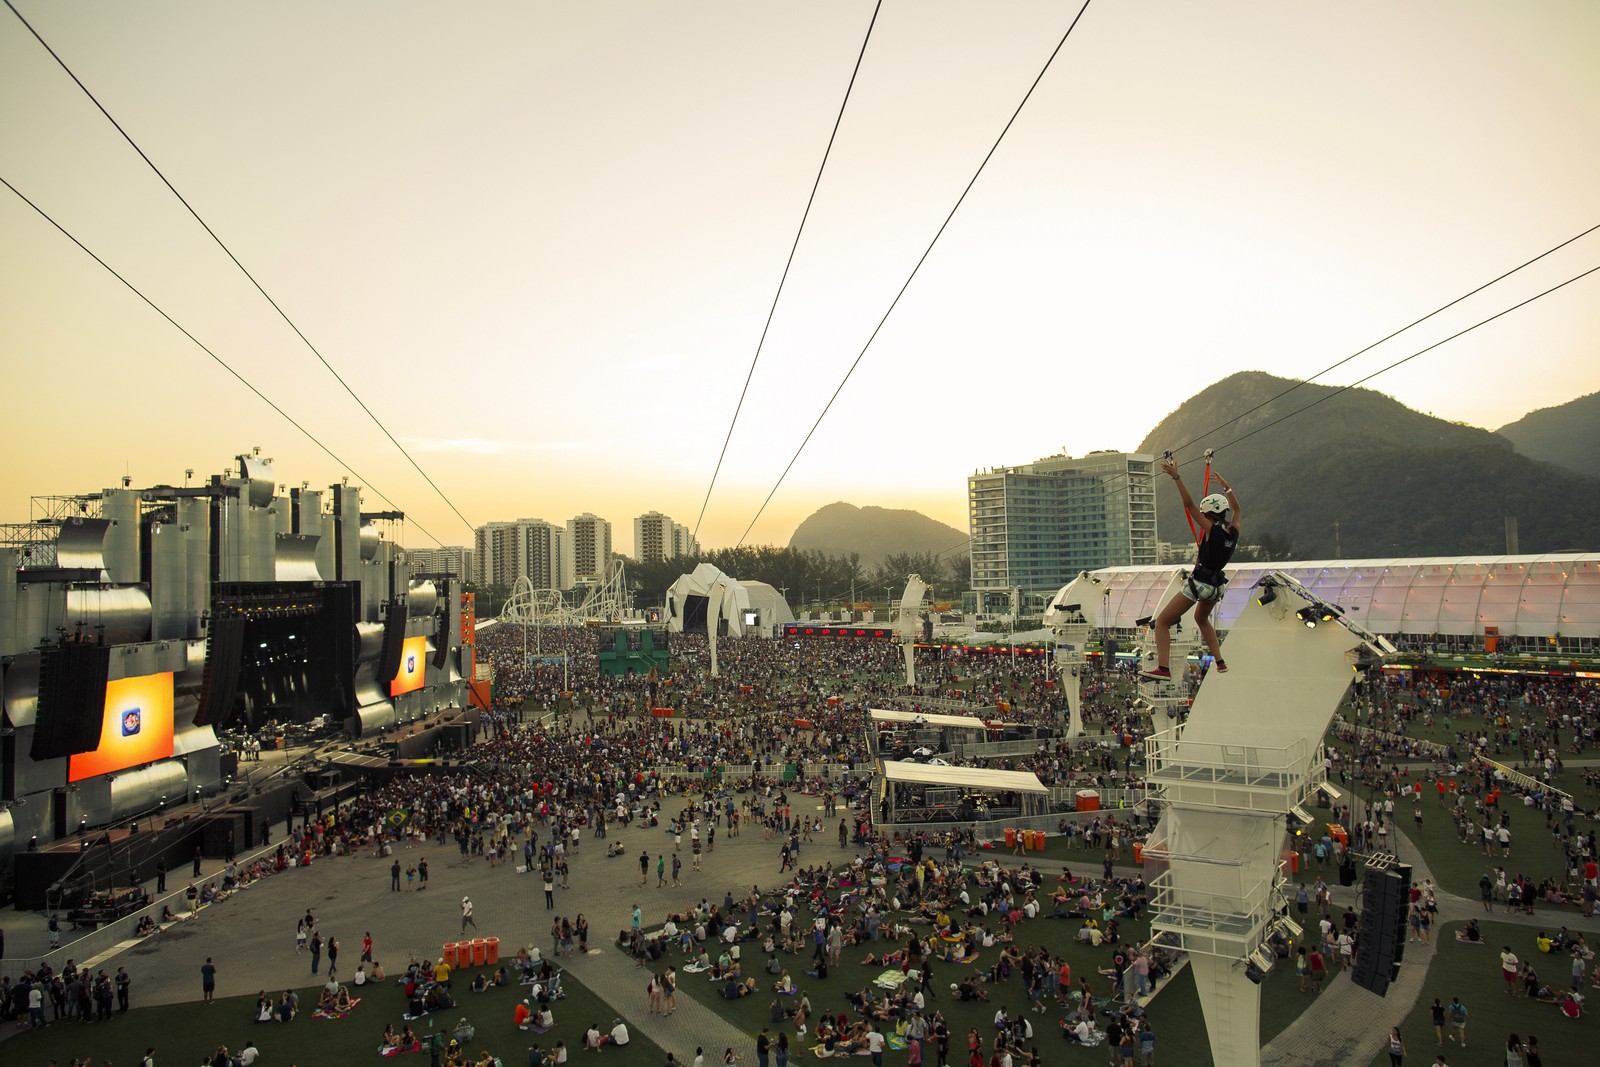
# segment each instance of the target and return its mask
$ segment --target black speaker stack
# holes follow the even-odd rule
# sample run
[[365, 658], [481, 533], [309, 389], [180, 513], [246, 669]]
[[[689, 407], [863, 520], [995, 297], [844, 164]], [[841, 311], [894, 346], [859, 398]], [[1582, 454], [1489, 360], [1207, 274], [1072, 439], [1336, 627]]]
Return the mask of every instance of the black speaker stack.
[[385, 619], [382, 647], [377, 677], [379, 681], [386, 683], [393, 681], [399, 674], [405, 639], [407, 616], [406, 602], [402, 599], [397, 599], [389, 602]]
[[105, 708], [110, 659], [110, 647], [97, 643], [71, 641], [41, 651], [36, 721], [30, 748], [30, 759], [37, 760], [59, 758], [96, 750], [99, 745]]
[[1363, 883], [1360, 928], [1353, 962], [1352, 979], [1355, 984], [1381, 996], [1385, 995], [1390, 984], [1398, 978], [1399, 966], [1403, 959], [1408, 917], [1412, 868], [1405, 864], [1396, 864], [1383, 868], [1369, 868]]
[[241, 667], [246, 621], [243, 616], [230, 612], [218, 612], [214, 609], [207, 631], [206, 655], [199, 701], [194, 721], [196, 725], [225, 726], [233, 713]]

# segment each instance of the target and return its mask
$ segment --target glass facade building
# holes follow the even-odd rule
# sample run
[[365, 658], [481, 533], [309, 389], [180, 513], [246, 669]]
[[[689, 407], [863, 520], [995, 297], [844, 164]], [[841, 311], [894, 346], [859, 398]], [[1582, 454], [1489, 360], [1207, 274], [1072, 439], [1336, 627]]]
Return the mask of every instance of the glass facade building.
[[1081, 571], [1116, 566], [1154, 565], [1158, 560], [1153, 455], [1099, 452], [1078, 458], [1062, 455], [1047, 457], [1026, 465], [986, 469], [969, 476], [968, 487], [973, 589], [984, 599], [1018, 590], [1024, 597], [1049, 595]]

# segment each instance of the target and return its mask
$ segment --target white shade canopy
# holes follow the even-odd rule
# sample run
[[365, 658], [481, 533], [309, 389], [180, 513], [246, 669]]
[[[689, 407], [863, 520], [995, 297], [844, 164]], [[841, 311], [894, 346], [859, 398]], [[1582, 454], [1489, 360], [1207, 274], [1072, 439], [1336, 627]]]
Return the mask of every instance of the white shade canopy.
[[885, 780], [889, 782], [904, 782], [976, 789], [987, 792], [1013, 791], [1043, 794], [1049, 792], [1034, 773], [1028, 772], [952, 766], [939, 766], [903, 761], [883, 761], [882, 766]]

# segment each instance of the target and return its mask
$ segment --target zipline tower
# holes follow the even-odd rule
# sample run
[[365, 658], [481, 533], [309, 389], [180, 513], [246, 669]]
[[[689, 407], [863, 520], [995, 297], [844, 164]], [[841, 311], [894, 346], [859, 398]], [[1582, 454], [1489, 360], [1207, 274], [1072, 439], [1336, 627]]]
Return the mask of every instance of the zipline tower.
[[893, 642], [902, 648], [905, 666], [905, 683], [908, 689], [916, 690], [915, 648], [920, 622], [921, 607], [928, 588], [921, 576], [913, 573], [909, 577], [893, 622]]
[[1338, 606], [1324, 603], [1282, 571], [1271, 571], [1261, 579], [1226, 640], [1229, 672], [1207, 674], [1184, 724], [1156, 733], [1146, 741], [1148, 785], [1162, 802], [1163, 816], [1145, 850], [1153, 935], [1188, 953], [1196, 978], [1214, 1062], [1239, 1067], [1260, 1067], [1260, 982], [1275, 960], [1267, 940], [1277, 928], [1295, 934], [1283, 894], [1283, 867], [1289, 856], [1287, 817], [1325, 783], [1323, 736], [1353, 678], [1395, 651], [1388, 642], [1345, 618]]
[[1081, 736], [1084, 732], [1082, 713], [1082, 680], [1086, 666], [1086, 647], [1090, 631], [1096, 627], [1090, 620], [1101, 618], [1109, 590], [1101, 581], [1081, 571], [1078, 576], [1055, 594], [1045, 612], [1043, 622], [1053, 630], [1054, 640], [1052, 666], [1057, 671], [1060, 685], [1068, 703], [1067, 738]]

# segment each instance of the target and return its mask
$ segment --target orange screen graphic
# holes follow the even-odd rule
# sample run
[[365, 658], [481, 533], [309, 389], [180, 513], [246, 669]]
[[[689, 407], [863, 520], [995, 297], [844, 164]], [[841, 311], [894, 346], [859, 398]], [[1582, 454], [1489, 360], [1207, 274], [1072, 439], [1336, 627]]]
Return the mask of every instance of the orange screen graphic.
[[390, 691], [391, 698], [420, 689], [424, 684], [427, 652], [427, 639], [424, 635], [405, 639], [403, 646], [399, 672], [391, 682]]
[[70, 756], [68, 781], [76, 781], [171, 757], [174, 751], [174, 675], [167, 672], [110, 681], [107, 685], [100, 743], [94, 751]]

